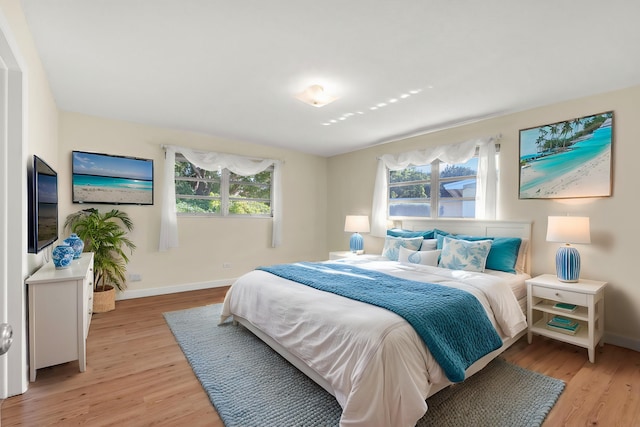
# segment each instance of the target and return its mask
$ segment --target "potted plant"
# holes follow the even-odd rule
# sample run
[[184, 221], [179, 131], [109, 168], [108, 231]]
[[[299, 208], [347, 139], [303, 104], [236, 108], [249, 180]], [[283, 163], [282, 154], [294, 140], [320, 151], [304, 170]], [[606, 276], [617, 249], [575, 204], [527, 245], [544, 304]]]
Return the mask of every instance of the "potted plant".
[[115, 309], [115, 288], [123, 291], [126, 287], [126, 266], [129, 261], [125, 248], [129, 248], [130, 254], [137, 247], [127, 236], [127, 232], [133, 230], [133, 224], [127, 213], [116, 209], [106, 212], [101, 212], [94, 208], [90, 208], [76, 212], [67, 216], [64, 227], [79, 236], [85, 243], [84, 252], [94, 252], [94, 302], [93, 312], [105, 312]]

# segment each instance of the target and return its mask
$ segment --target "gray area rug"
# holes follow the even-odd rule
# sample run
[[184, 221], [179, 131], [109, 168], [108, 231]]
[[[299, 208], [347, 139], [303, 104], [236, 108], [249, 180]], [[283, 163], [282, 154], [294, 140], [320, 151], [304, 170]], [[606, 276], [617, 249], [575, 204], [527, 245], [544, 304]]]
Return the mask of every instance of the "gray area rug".
[[[335, 398], [303, 374], [246, 329], [228, 322], [218, 327], [221, 303], [186, 310], [164, 313], [165, 318], [195, 373], [223, 421], [227, 427], [318, 426], [339, 426], [341, 409]], [[463, 383], [445, 389], [427, 400], [429, 409], [424, 417], [418, 422], [418, 426], [457, 427], [540, 426], [564, 388], [564, 382], [510, 364], [498, 358], [480, 372]]]

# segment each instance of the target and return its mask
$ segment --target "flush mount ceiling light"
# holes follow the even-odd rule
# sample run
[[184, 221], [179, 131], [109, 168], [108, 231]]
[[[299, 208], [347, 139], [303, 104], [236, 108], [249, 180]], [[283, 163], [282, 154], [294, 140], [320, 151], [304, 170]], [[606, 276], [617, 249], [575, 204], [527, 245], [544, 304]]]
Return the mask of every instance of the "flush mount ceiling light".
[[302, 92], [296, 95], [296, 98], [303, 102], [316, 107], [321, 107], [326, 105], [336, 100], [337, 97], [332, 96], [327, 93], [322, 86], [316, 84], [309, 87]]

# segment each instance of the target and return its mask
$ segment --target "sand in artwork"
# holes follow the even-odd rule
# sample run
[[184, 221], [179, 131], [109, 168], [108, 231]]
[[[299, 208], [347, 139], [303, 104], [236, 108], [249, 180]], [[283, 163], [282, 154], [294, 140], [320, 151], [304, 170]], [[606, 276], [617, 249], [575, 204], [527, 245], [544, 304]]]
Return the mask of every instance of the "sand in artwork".
[[153, 192], [149, 190], [132, 189], [122, 188], [112, 188], [92, 186], [80, 186], [76, 185], [74, 188], [74, 201], [90, 203], [136, 204], [153, 204]]
[[[571, 171], [559, 177], [549, 181], [544, 181], [538, 186], [521, 193], [521, 197], [530, 197], [541, 198], [552, 197], [559, 198], [568, 197], [605, 196], [609, 194], [610, 190], [610, 162], [611, 150], [606, 150], [595, 158], [583, 164]], [[537, 171], [533, 168], [524, 168], [521, 172], [521, 184], [526, 184], [533, 179], [541, 176], [544, 172]]]

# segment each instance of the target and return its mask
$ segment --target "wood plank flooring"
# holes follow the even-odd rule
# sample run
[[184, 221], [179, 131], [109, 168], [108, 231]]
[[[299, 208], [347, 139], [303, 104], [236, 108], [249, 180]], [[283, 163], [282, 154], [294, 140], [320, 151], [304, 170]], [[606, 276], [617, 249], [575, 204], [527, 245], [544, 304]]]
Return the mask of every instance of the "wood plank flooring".
[[[79, 373], [77, 361], [38, 370], [36, 380], [25, 394], [9, 398], [2, 403], [0, 419], [2, 427], [19, 426], [78, 425], [99, 426], [199, 426], [224, 427], [162, 317], [163, 312], [222, 302], [227, 288], [212, 289], [121, 301], [116, 302], [116, 311], [94, 315], [88, 339], [87, 372]], [[640, 426], [640, 353], [611, 345], [597, 349], [595, 365], [588, 362], [587, 350], [541, 337], [534, 337], [534, 343], [528, 346], [525, 336], [502, 356], [511, 363], [566, 381], [567, 385], [558, 402], [544, 422], [543, 427], [568, 426]]]

